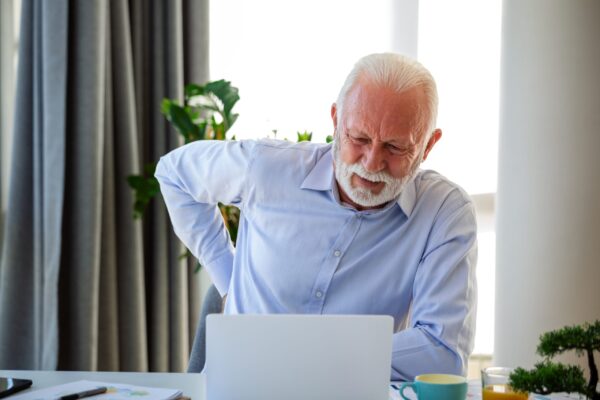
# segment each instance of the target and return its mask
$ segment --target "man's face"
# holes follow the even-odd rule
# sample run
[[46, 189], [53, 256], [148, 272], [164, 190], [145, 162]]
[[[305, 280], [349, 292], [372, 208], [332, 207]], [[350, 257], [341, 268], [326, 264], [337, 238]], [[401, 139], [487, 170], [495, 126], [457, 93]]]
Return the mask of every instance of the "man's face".
[[388, 88], [384, 88], [359, 80], [349, 92], [344, 103], [343, 115], [339, 116], [335, 105], [331, 108], [336, 137], [334, 152], [334, 161], [338, 186], [342, 200], [361, 210], [379, 207], [398, 197], [406, 183], [412, 178], [422, 160], [426, 158], [433, 145], [441, 136], [441, 131], [435, 130], [426, 144], [425, 142], [426, 133], [422, 126], [424, 108], [427, 103], [425, 96], [420, 88], [415, 88], [399, 94]]

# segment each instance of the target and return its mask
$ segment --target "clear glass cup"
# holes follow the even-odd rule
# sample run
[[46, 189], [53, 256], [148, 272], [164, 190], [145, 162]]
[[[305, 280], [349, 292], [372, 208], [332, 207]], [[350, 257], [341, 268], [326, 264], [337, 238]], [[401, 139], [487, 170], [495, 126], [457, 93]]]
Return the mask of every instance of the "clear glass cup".
[[510, 373], [514, 370], [512, 368], [498, 367], [491, 367], [483, 369], [481, 372], [482, 386], [482, 400], [527, 400], [529, 396], [527, 393], [513, 391], [512, 388], [508, 385]]

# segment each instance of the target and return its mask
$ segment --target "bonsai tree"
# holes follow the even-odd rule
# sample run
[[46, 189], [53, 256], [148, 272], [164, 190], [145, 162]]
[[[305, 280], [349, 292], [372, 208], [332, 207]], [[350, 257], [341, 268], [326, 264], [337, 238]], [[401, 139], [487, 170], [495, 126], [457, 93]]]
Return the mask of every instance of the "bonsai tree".
[[[594, 351], [600, 351], [600, 319], [591, 324], [586, 322], [582, 325], [569, 326], [558, 330], [545, 333], [540, 336], [540, 342], [536, 352], [547, 359], [535, 365], [534, 369], [528, 370], [517, 368], [510, 376], [510, 386], [519, 391], [547, 394], [555, 392], [581, 393], [594, 400], [600, 400], [600, 394], [597, 390], [598, 378], [598, 371], [594, 357]], [[587, 357], [590, 373], [589, 381], [586, 385], [583, 370], [578, 366], [568, 365], [552, 362], [550, 358], [570, 350], [575, 351], [577, 355]]]

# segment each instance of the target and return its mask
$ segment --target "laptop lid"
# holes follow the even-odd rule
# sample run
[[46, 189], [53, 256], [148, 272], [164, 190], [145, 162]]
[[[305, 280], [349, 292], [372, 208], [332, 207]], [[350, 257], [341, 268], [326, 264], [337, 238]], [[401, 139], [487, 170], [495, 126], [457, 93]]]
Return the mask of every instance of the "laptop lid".
[[383, 400], [388, 399], [391, 363], [393, 320], [390, 316], [349, 315], [229, 315], [212, 314], [207, 317], [207, 350], [206, 354], [207, 400], [308, 400], [330, 400], [334, 399], [355, 400]]

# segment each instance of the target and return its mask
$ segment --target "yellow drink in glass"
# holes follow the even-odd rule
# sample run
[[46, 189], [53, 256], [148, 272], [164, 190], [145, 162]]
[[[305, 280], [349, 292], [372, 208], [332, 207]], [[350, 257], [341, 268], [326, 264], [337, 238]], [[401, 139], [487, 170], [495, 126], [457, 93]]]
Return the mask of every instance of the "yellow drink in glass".
[[508, 384], [510, 375], [513, 370], [512, 368], [498, 367], [489, 367], [482, 370], [482, 400], [528, 400], [528, 393], [518, 392], [513, 391], [511, 387]]
[[487, 385], [483, 387], [482, 394], [482, 400], [528, 400], [528, 394], [519, 392], [513, 392], [511, 388], [505, 384], [495, 384], [491, 385]]

